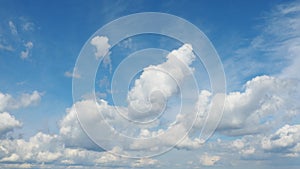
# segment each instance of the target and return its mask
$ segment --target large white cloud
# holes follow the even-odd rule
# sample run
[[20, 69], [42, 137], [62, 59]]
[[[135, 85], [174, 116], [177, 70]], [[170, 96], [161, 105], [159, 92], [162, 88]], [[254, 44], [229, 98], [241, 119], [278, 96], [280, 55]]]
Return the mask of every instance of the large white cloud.
[[[122, 149], [129, 151], [131, 150], [138, 151], [147, 149], [152, 147], [152, 151], [158, 151], [163, 147], [169, 147], [175, 145], [179, 140], [183, 139], [183, 141], [177, 145], [177, 148], [193, 149], [201, 146], [203, 142], [199, 139], [183, 138], [187, 133], [190, 128], [179, 123], [168, 126], [167, 131], [160, 129], [159, 123], [154, 123], [153, 125], [140, 127], [123, 118], [120, 114], [127, 115], [131, 118], [137, 119], [154, 115], [158, 112], [162, 111], [168, 98], [179, 92], [180, 83], [184, 80], [186, 76], [191, 75], [193, 68], [188, 66], [194, 61], [195, 57], [192, 51], [192, 45], [186, 44], [176, 50], [174, 50], [166, 56], [167, 60], [160, 65], [146, 67], [140, 77], [135, 82], [133, 87], [128, 94], [128, 101], [129, 107], [112, 106], [103, 100], [99, 100], [96, 107], [96, 102], [92, 100], [84, 100], [77, 102], [68, 110], [66, 115], [61, 122], [60, 135], [66, 140], [67, 146], [75, 146], [85, 148], [93, 148], [98, 147], [91, 141], [90, 141], [78, 122], [77, 115], [89, 135], [95, 138], [99, 138], [100, 144], [106, 140], [117, 138], [111, 133], [120, 132], [130, 137], [148, 138], [155, 137], [166, 133], [166, 137], [161, 137], [155, 140], [157, 141], [143, 140], [124, 141]], [[193, 105], [190, 110], [195, 110]], [[108, 124], [112, 128], [107, 128]], [[121, 144], [120, 140], [117, 141]]]
[[[223, 116], [217, 129], [220, 133], [227, 135], [243, 135], [261, 133], [276, 126], [284, 122], [281, 120], [296, 116], [295, 112], [299, 109], [295, 103], [295, 99], [300, 93], [298, 89], [299, 84], [295, 81], [267, 76], [258, 76], [248, 81], [245, 85], [245, 91], [241, 92], [230, 92], [226, 97]], [[209, 113], [209, 109], [211, 96], [210, 92], [206, 91], [202, 91], [199, 96], [199, 100], [197, 105], [200, 113], [199, 120], [196, 124], [196, 127], [202, 127], [207, 114]], [[186, 120], [186, 117], [182, 118]]]
[[128, 114], [131, 118], [136, 119], [143, 118], [147, 119], [147, 117], [151, 119], [155, 117], [164, 110], [167, 100], [172, 96], [177, 93], [180, 89], [180, 84], [184, 78], [192, 73], [192, 69], [189, 65], [194, 61], [195, 57], [193, 53], [192, 45], [185, 44], [177, 50], [174, 50], [167, 55], [167, 61], [161, 64], [157, 65], [152, 65], [148, 67], [143, 69], [143, 72], [140, 76], [135, 82], [133, 88], [129, 91], [127, 99], [129, 111]]

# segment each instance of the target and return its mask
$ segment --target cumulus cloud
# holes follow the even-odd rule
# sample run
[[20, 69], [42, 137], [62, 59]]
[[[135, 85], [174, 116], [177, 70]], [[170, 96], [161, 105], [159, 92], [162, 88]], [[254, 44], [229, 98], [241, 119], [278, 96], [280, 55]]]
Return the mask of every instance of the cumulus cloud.
[[97, 59], [102, 58], [110, 54], [109, 51], [109, 50], [111, 46], [108, 42], [110, 40], [107, 37], [103, 36], [96, 36], [93, 38], [92, 39], [90, 43], [92, 45], [96, 48], [95, 55], [95, 56]]
[[279, 129], [273, 134], [269, 136], [264, 137], [261, 143], [263, 149], [270, 152], [280, 153], [284, 153], [285, 155], [289, 155], [298, 156], [300, 152], [300, 125], [286, 125]]
[[[121, 132], [127, 136], [143, 138], [150, 138], [162, 134], [166, 134], [165, 130], [151, 130], [146, 128], [150, 126], [139, 127], [123, 118], [120, 114], [127, 115], [130, 117], [141, 117], [141, 115], [136, 115], [137, 112], [132, 110], [139, 109], [143, 116], [145, 116], [144, 112], [149, 113], [147, 110], [149, 106], [152, 106], [151, 114], [161, 111], [167, 99], [178, 92], [180, 83], [184, 78], [192, 73], [193, 69], [189, 66], [195, 58], [191, 45], [185, 44], [177, 50], [175, 50], [166, 56], [167, 60], [163, 63], [158, 65], [145, 68], [139, 79], [136, 80], [134, 85], [128, 94], [128, 107], [116, 106], [110, 106], [106, 101], [102, 100], [97, 101], [97, 108], [95, 101], [86, 99], [76, 103], [69, 109], [67, 114], [61, 122], [60, 133], [64, 139], [66, 139], [67, 145], [79, 146], [85, 148], [89, 147], [91, 148], [96, 147], [87, 137], [81, 128], [77, 119], [77, 113], [79, 115], [81, 122], [90, 135], [99, 135], [99, 142], [108, 140], [113, 137], [119, 137], [111, 133], [116, 133]], [[124, 139], [121, 148], [125, 150], [142, 150], [152, 146], [153, 151], [159, 151], [159, 148], [164, 146], [168, 147], [176, 144], [187, 133], [188, 129], [181, 124], [169, 126], [167, 137], [162, 138], [155, 141], [143, 140], [126, 142]], [[177, 145], [178, 148], [185, 148], [190, 149], [198, 147], [203, 143], [201, 140], [195, 139], [191, 139], [187, 137], [182, 142]], [[158, 127], [159, 123], [154, 123], [150, 128]], [[104, 117], [105, 121], [101, 118], [101, 114]], [[111, 125], [109, 130], [106, 125]], [[117, 142], [121, 143], [121, 139]], [[100, 131], [101, 135], [98, 134]]]
[[3, 162], [29, 162], [33, 160], [36, 162], [48, 162], [53, 161], [60, 157], [60, 152], [59, 154], [58, 148], [62, 148], [58, 140], [58, 136], [54, 135], [53, 136], [41, 133], [37, 133], [37, 134], [29, 139], [29, 141], [26, 141], [22, 139], [10, 140], [6, 139], [4, 140], [0, 140], [1, 144], [1, 151], [0, 153], [3, 158], [0, 160]]
[[131, 118], [136, 119], [150, 118], [151, 119], [156, 116], [161, 112], [164, 111], [165, 106], [168, 99], [179, 91], [180, 84], [184, 78], [192, 73], [192, 69], [188, 66], [194, 61], [195, 57], [192, 51], [192, 46], [188, 44], [185, 44], [177, 50], [174, 50], [167, 55], [167, 61], [161, 64], [153, 66], [153, 65], [143, 69], [143, 72], [137, 80], [135, 80], [134, 85], [128, 94], [127, 98], [129, 111], [128, 114]]
[[109, 71], [111, 72], [112, 70], [112, 66], [110, 56], [110, 48], [111, 46], [108, 41], [110, 40], [105, 36], [96, 36], [94, 37], [93, 37], [90, 43], [92, 45], [96, 48], [96, 50], [94, 54], [97, 60], [98, 59], [102, 59], [102, 64], [103, 62], [104, 67], [109, 67]]
[[[66, 168], [66, 166], [76, 166], [80, 168], [83, 168], [87, 166], [93, 166], [93, 168], [105, 168], [105, 166], [115, 165], [119, 165], [130, 166], [132, 161], [129, 159], [125, 160], [122, 158], [108, 152], [102, 152], [91, 150], [84, 149], [76, 147], [71, 148], [65, 147], [65, 143], [63, 139], [58, 135], [51, 135], [39, 132], [35, 135], [31, 137], [27, 140], [21, 139], [4, 139], [0, 140], [0, 168], [21, 168], [25, 167], [32, 168]], [[111, 150], [112, 153], [116, 153], [121, 150], [117, 147]], [[147, 163], [151, 165], [151, 161], [145, 161], [145, 166]]]
[[[224, 107], [224, 113], [217, 130], [223, 134], [232, 136], [237, 135], [257, 134], [263, 132], [276, 126], [285, 118], [293, 114], [294, 111], [298, 109], [295, 103], [295, 93], [299, 93], [298, 86], [299, 84], [295, 81], [267, 76], [258, 76], [248, 81], [245, 85], [245, 91], [241, 92], [232, 92], [227, 94]], [[210, 104], [211, 94], [207, 91], [201, 92], [199, 97], [200, 103], [198, 101], [198, 111], [202, 112], [203, 116], [200, 115], [199, 121], [196, 123], [196, 127], [201, 127], [206, 116]]]
[[25, 93], [21, 94], [18, 98], [14, 98], [9, 94], [1, 93], [0, 91], [0, 111], [2, 111], [16, 109], [27, 107], [33, 105], [34, 105], [40, 102], [42, 95], [43, 94], [37, 91], [33, 91], [32, 93]]
[[[154, 141], [146, 140], [141, 141], [123, 142], [126, 147], [122, 147], [123, 151], [130, 150], [139, 151], [147, 149], [153, 151], [172, 145], [179, 149], [199, 149], [205, 141], [191, 136], [192, 134], [183, 139], [182, 138], [189, 130], [189, 125], [193, 122], [195, 113], [199, 111], [199, 116], [191, 133], [200, 132], [209, 111], [213, 97], [211, 93], [205, 90], [200, 91], [198, 101], [195, 105], [191, 105], [190, 113], [177, 115], [175, 122], [168, 126], [167, 130], [161, 129], [158, 130], [159, 126], [155, 126], [157, 130], [150, 130], [146, 128], [140, 128], [133, 125], [128, 125], [129, 122], [119, 115], [120, 113], [134, 119], [140, 119], [152, 115], [163, 110], [165, 103], [170, 97], [178, 92], [178, 85], [184, 78], [192, 73], [193, 68], [189, 66], [195, 58], [190, 45], [186, 44], [176, 50], [172, 51], [167, 57], [166, 62], [158, 65], [152, 65], [144, 69], [143, 72], [135, 82], [127, 97], [128, 107], [111, 106], [105, 101], [101, 99], [96, 108], [93, 100], [85, 100], [75, 103], [62, 121], [60, 132], [68, 144], [85, 148], [97, 148], [88, 138], [81, 128], [76, 118], [76, 113], [82, 112], [86, 126], [93, 135], [99, 132], [103, 133], [102, 137], [107, 139], [111, 138], [111, 133], [123, 131], [123, 134], [134, 137], [147, 138], [155, 137], [162, 134], [166, 135]], [[293, 116], [293, 113], [297, 108], [294, 103], [294, 94], [298, 92], [297, 88], [298, 84], [296, 81], [268, 76], [257, 76], [247, 82], [244, 86], [244, 91], [238, 92], [230, 92], [226, 97], [224, 112], [223, 117], [217, 130], [220, 134], [231, 136], [239, 136], [262, 133], [281, 123], [283, 119]], [[255, 153], [256, 147], [246, 146], [238, 141], [235, 146], [240, 148], [240, 153], [246, 156]], [[112, 128], [109, 132], [105, 123], [99, 114], [102, 114]], [[206, 123], [213, 123], [209, 121]], [[96, 110], [100, 112], [93, 111]]]
[[[92, 101], [89, 100], [77, 103], [76, 104], [78, 105], [73, 105], [72, 108], [67, 109], [67, 115], [61, 120], [60, 125], [60, 134], [62, 138], [66, 144], [67, 147], [79, 147], [89, 149], [99, 149], [98, 145], [95, 144], [86, 134], [82, 128], [78, 120], [77, 115], [76, 108], [75, 106], [89, 110], [87, 109], [96, 108], [93, 106], [94, 102]], [[98, 116], [93, 116], [96, 114], [88, 114], [86, 115], [92, 119], [94, 119]], [[93, 125], [92, 122], [91, 125]]]
[[22, 125], [20, 121], [16, 120], [15, 117], [6, 112], [2, 112], [4, 113], [0, 113], [0, 139], [1, 137], [2, 136], [8, 132], [12, 131], [16, 128], [22, 127], [20, 126]]

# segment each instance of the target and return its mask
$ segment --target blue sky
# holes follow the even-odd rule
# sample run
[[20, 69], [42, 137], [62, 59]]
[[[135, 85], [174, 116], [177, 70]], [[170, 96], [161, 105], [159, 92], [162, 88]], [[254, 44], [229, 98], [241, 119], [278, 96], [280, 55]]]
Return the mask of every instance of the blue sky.
[[[299, 77], [300, 55], [300, 1], [184, 1], [70, 1], [41, 1], [1, 0], [0, 5], [0, 168], [155, 168], [272, 168], [298, 168], [300, 153], [300, 107], [297, 101], [300, 97]], [[171, 14], [185, 19], [200, 29], [209, 39], [218, 53], [226, 76], [226, 95], [223, 116], [213, 136], [203, 144], [198, 136], [202, 128], [214, 95], [210, 87], [209, 78], [201, 61], [193, 58], [194, 54], [188, 45], [165, 36], [149, 34], [130, 37], [111, 48], [106, 46], [108, 51], [102, 55], [105, 45], [110, 45], [111, 40], [109, 36], [97, 34], [97, 30], [106, 24], [123, 16], [140, 12], [159, 12]], [[107, 135], [102, 123], [93, 121], [99, 117], [92, 112], [91, 94], [87, 93], [79, 100], [73, 101], [72, 81], [79, 81], [85, 77], [74, 67], [82, 49], [86, 47], [92, 49], [88, 55], [104, 60], [100, 65], [94, 82], [99, 111], [103, 113], [115, 130], [123, 132], [131, 136], [148, 137], [158, 135], [160, 129], [164, 130], [170, 126], [174, 127], [169, 138], [161, 138], [150, 143], [133, 142]], [[148, 103], [143, 100], [146, 95], [150, 95], [155, 86], [159, 86], [168, 102], [162, 99], [160, 93], [154, 93], [152, 104], [157, 106], [147, 113], [152, 113], [164, 107], [166, 112], [158, 123], [148, 126], [150, 130], [142, 128], [137, 129], [116, 117], [109, 116], [117, 110], [123, 115], [136, 120], [147, 120], [148, 114], [138, 115], [136, 111], [130, 111], [138, 106], [142, 111]], [[149, 68], [169, 70], [169, 64], [180, 71], [185, 71], [184, 67], [172, 60], [168, 53], [174, 50], [172, 57], [186, 58], [186, 66], [194, 70], [198, 91], [192, 91], [188, 73], [182, 76], [170, 73], [173, 80], [168, 79], [166, 74], [156, 73]], [[187, 90], [189, 96], [194, 96], [195, 101], [185, 102], [188, 112], [180, 116], [176, 114], [180, 96], [177, 92]], [[110, 89], [114, 76], [120, 79], [124, 78], [130, 70], [144, 64], [128, 85], [118, 81], [114, 87], [123, 91]], [[174, 140], [179, 139], [191, 119], [195, 121], [195, 125], [185, 139], [175, 145]], [[135, 159], [118, 156], [126, 154], [151, 154], [151, 151], [163, 153], [157, 156]], [[87, 133], [83, 132], [76, 116], [80, 109], [84, 114], [86, 124], [94, 124], [84, 126]], [[145, 51], [132, 56], [133, 62], [126, 56], [146, 48], [159, 48], [165, 50], [151, 53]], [[86, 136], [89, 135], [97, 144], [105, 136], [111, 143], [100, 148]], [[120, 72], [119, 78], [116, 73], [119, 64], [126, 58], [130, 61]], [[194, 119], [195, 108], [204, 115]], [[185, 87], [179, 90], [173, 85], [175, 81]], [[162, 151], [174, 147], [169, 152], [162, 152], [150, 149], [154, 147]], [[154, 54], [159, 59], [152, 59]], [[210, 118], [207, 123], [214, 123]]]

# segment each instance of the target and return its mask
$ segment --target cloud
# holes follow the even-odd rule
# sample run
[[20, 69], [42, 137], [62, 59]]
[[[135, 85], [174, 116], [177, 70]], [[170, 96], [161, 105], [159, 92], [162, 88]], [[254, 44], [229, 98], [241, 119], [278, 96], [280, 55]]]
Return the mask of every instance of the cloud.
[[97, 60], [98, 59], [102, 59], [102, 64], [103, 62], [104, 67], [109, 67], [109, 70], [111, 73], [112, 69], [112, 68], [110, 56], [111, 52], [109, 51], [111, 46], [108, 42], [110, 40], [107, 37], [103, 36], [96, 36], [91, 40], [90, 44], [94, 46], [96, 49], [95, 53], [94, 54]]
[[8, 45], [6, 45], [0, 44], [0, 50], [13, 51], [14, 51], [14, 48], [12, 46]]
[[[67, 146], [71, 146], [92, 149], [97, 149], [97, 145], [90, 141], [82, 129], [77, 119], [77, 114], [86, 131], [92, 136], [96, 136], [97, 142], [101, 143], [111, 139], [116, 140], [116, 145], [121, 144], [123, 152], [136, 151], [143, 151], [146, 149], [156, 151], [160, 151], [163, 146], [165, 148], [176, 145], [178, 149], [195, 149], [200, 147], [204, 142], [199, 139], [192, 139], [187, 137], [177, 144], [175, 144], [185, 136], [189, 128], [179, 123], [168, 126], [166, 130], [160, 129], [159, 122], [154, 123], [150, 125], [141, 127], [125, 119], [120, 115], [130, 115], [127, 117], [142, 118], [161, 110], [167, 99], [179, 92], [180, 83], [188, 76], [192, 74], [193, 68], [189, 66], [195, 58], [190, 45], [186, 44], [176, 50], [172, 51], [166, 56], [167, 60], [161, 64], [147, 67], [136, 81], [134, 85], [128, 94], [128, 107], [116, 106], [111, 106], [104, 100], [97, 100], [97, 107], [95, 107], [95, 101], [87, 99], [76, 102], [71, 108], [67, 110], [67, 114], [60, 123], [60, 134], [65, 141]], [[115, 139], [119, 136], [112, 134], [118, 132], [131, 137], [144, 138], [148, 138], [157, 136], [161, 134], [167, 135], [159, 138], [154, 141], [144, 140], [129, 140]], [[133, 114], [132, 110], [137, 108], [133, 106], [139, 106], [140, 110], [150, 114], [137, 115]], [[151, 113], [145, 111], [149, 106], [154, 106]], [[151, 96], [151, 101], [147, 102], [148, 96]], [[107, 123], [112, 127], [107, 130]], [[154, 128], [158, 129], [152, 130]]]
[[22, 27], [24, 31], [33, 31], [35, 28], [34, 23], [30, 22], [26, 22], [22, 24]]
[[[66, 166], [72, 167], [76, 166], [80, 168], [84, 168], [93, 166], [93, 168], [105, 168], [105, 166], [115, 165], [119, 165], [130, 166], [131, 159], [124, 160], [123, 158], [119, 157], [107, 152], [102, 152], [73, 147], [74, 148], [69, 148], [65, 146], [64, 140], [58, 135], [51, 135], [39, 132], [27, 140], [21, 139], [0, 139], [0, 167], [5, 168], [10, 168], [8, 167], [17, 168], [27, 167], [32, 168], [66, 168]], [[121, 150], [116, 147], [111, 152], [115, 153]]]
[[30, 41], [28, 41], [25, 45], [24, 43], [25, 50], [23, 52], [22, 50], [20, 56], [23, 60], [24, 59], [28, 58], [30, 52], [33, 47], [33, 43]]
[[22, 124], [20, 121], [16, 120], [14, 116], [11, 115], [7, 112], [2, 112], [4, 113], [0, 113], [0, 138], [7, 133], [14, 130], [15, 128], [19, 128], [23, 125]]
[[9, 94], [5, 94], [0, 92], [0, 111], [2, 111], [16, 109], [27, 107], [33, 105], [34, 105], [40, 102], [42, 95], [43, 94], [37, 91], [33, 91], [32, 93], [25, 93], [21, 94], [18, 98], [14, 98]]
[[146, 168], [151, 167], [158, 165], [158, 160], [147, 158], [142, 158], [140, 159], [139, 159], [132, 163], [132, 167], [140, 167], [138, 168], [143, 167], [148, 167]]
[[[79, 147], [81, 148], [99, 150], [100, 148], [92, 141], [90, 139], [83, 130], [77, 118], [76, 106], [87, 109], [94, 108], [92, 105], [95, 103], [92, 101], [81, 101], [83, 102], [74, 103], [76, 104], [72, 106], [72, 108], [67, 109], [67, 115], [61, 120], [60, 125], [60, 132], [59, 132], [67, 147]], [[92, 119], [97, 117], [93, 116], [95, 114], [87, 114], [87, 116], [91, 118]], [[92, 122], [91, 125], [93, 125]]]
[[300, 152], [300, 125], [286, 125], [279, 129], [273, 134], [269, 136], [264, 137], [261, 144], [263, 149], [270, 152], [280, 153], [289, 154], [289, 155], [293, 154], [294, 156], [298, 156]]
[[72, 70], [74, 71], [67, 71], [63, 74], [67, 77], [76, 78], [78, 78], [76, 79], [81, 78], [81, 76], [77, 70], [77, 69]]
[[128, 115], [132, 120], [139, 119], [144, 119], [144, 120], [148, 118], [152, 119], [160, 113], [165, 107], [168, 99], [179, 91], [180, 84], [185, 77], [192, 74], [192, 68], [188, 66], [194, 61], [195, 57], [192, 51], [192, 46], [188, 44], [185, 44], [177, 50], [174, 50], [167, 55], [167, 61], [161, 64], [153, 66], [153, 65], [143, 69], [143, 71], [139, 78], [135, 80], [134, 85], [128, 94], [127, 98], [128, 106], [129, 110]]
[[[241, 92], [230, 92], [226, 97], [223, 116], [217, 129], [217, 131], [225, 135], [233, 136], [253, 134], [261, 133], [271, 129], [283, 122], [282, 120], [294, 115], [294, 111], [299, 109], [295, 101], [300, 94], [298, 89], [299, 83], [296, 81], [268, 76], [258, 76], [245, 83], [245, 91]], [[202, 114], [196, 124], [196, 128], [201, 127], [208, 113], [211, 93], [207, 91], [202, 91], [199, 97], [198, 106], [198, 110]]]
[[48, 162], [53, 161], [60, 157], [59, 153], [58, 148], [62, 148], [62, 146], [58, 140], [58, 136], [54, 135], [53, 136], [41, 133], [37, 133], [37, 134], [29, 139], [29, 141], [26, 141], [22, 139], [8, 140], [9, 139], [1, 140], [0, 139], [2, 149], [0, 154], [5, 157], [0, 160], [3, 162], [25, 162], [25, 161], [29, 162], [33, 160], [37, 162]]
[[14, 23], [12, 22], [14, 21], [9, 21], [9, 24], [8, 22], [10, 30], [12, 35], [13, 35], [17, 36], [18, 34], [17, 28], [16, 27]]
[[218, 156], [209, 155], [206, 153], [200, 157], [200, 163], [204, 166], [212, 166], [216, 164], [221, 158], [222, 157]]
[[95, 56], [97, 59], [102, 58], [110, 54], [109, 50], [111, 46], [108, 42], [110, 40], [107, 37], [103, 36], [96, 36], [93, 38], [92, 39], [90, 43], [92, 45], [96, 48], [95, 55]]

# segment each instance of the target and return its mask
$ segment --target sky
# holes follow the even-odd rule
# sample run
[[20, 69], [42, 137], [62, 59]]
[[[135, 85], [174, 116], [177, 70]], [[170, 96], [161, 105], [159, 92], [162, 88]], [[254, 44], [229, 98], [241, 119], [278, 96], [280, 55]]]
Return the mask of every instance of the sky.
[[159, 169], [172, 168], [177, 169], [205, 168], [216, 169], [220, 168], [297, 169], [300, 165], [300, 77], [299, 73], [300, 61], [300, 1], [241, 1], [235, 0], [189, 1], [185, 0], [173, 1], [132, 1], [100, 1], [66, 0], [62, 1], [0, 0], [0, 168], [98, 168], [105, 169], [150, 168]]

